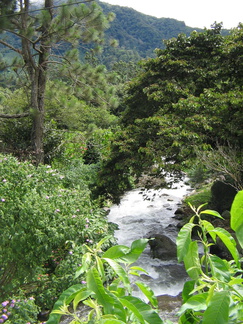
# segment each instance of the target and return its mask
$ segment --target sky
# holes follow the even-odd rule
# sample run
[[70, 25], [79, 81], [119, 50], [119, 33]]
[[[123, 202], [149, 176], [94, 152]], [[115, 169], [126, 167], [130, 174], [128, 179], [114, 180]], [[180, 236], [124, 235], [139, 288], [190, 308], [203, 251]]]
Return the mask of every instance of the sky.
[[184, 22], [188, 27], [209, 28], [215, 21], [218, 23], [223, 22], [223, 28], [230, 29], [238, 26], [239, 22], [243, 22], [243, 0], [199, 0], [201, 1], [195, 0], [100, 0], [110, 4], [128, 7], [132, 8], [142, 13], [159, 18], [173, 18]]

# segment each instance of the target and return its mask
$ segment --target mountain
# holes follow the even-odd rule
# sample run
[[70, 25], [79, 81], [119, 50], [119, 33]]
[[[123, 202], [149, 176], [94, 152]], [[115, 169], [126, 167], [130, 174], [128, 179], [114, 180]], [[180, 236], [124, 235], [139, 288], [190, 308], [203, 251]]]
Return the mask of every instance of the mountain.
[[[97, 1], [97, 2], [103, 10], [106, 15], [109, 12], [113, 12], [116, 16], [110, 27], [106, 32], [106, 42], [102, 54], [98, 55], [98, 60], [109, 68], [116, 62], [122, 61], [127, 62], [135, 61], [136, 62], [144, 58], [155, 57], [154, 49], [159, 48], [164, 48], [163, 41], [178, 36], [178, 34], [183, 33], [188, 36], [193, 30], [202, 31], [202, 29], [189, 27], [182, 21], [170, 18], [158, 18], [141, 13], [131, 8], [115, 5], [111, 5], [105, 2]], [[10, 58], [12, 54], [4, 46], [0, 45], [0, 50], [3, 55], [6, 55]], [[118, 47], [111, 47], [109, 41], [113, 39], [117, 40], [119, 43]], [[89, 45], [87, 46], [81, 46], [87, 49], [82, 52], [81, 56], [85, 58], [86, 52], [92, 47]], [[40, 8], [40, 1], [36, 1], [33, 6], [34, 10]], [[67, 0], [56, 0], [58, 5], [59, 5]], [[9, 36], [15, 39], [14, 35]], [[0, 37], [5, 37], [2, 33]], [[65, 45], [63, 49], [65, 51]], [[227, 31], [222, 32], [227, 33]]]
[[203, 30], [186, 26], [184, 22], [169, 18], [158, 18], [140, 13], [131, 8], [108, 4], [104, 2], [98, 1], [98, 3], [105, 13], [112, 12], [114, 13], [116, 17], [109, 28], [106, 32], [107, 39], [115, 39], [119, 42], [119, 46], [115, 49], [105, 48], [104, 53], [102, 56], [105, 64], [110, 63], [115, 59], [116, 61], [120, 59], [124, 61], [135, 60], [143, 58], [154, 57], [154, 52], [155, 48], [164, 48], [163, 40], [167, 40], [171, 38], [176, 37], [181, 33], [188, 35], [194, 30], [201, 31]]

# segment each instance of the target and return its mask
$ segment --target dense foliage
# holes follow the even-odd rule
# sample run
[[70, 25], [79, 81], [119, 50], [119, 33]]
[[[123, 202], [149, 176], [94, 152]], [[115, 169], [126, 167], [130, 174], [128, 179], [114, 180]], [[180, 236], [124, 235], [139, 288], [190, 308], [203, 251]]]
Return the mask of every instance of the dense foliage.
[[[72, 273], [81, 261], [82, 255], [82, 245], [86, 243], [91, 245], [102, 238], [112, 234], [112, 228], [108, 225], [105, 212], [96, 205], [90, 198], [87, 176], [88, 170], [80, 174], [77, 183], [70, 181], [70, 171], [61, 173], [47, 165], [36, 168], [28, 162], [21, 162], [10, 156], [0, 155], [0, 202], [1, 206], [0, 225], [1, 230], [0, 241], [0, 262], [1, 266], [0, 277], [1, 286], [0, 291], [1, 299], [14, 292], [18, 293], [20, 288], [27, 294], [35, 295], [39, 305], [48, 308], [63, 289], [73, 281]], [[113, 241], [111, 237], [107, 242], [107, 246]]]
[[[121, 175], [124, 186], [129, 175], [134, 174], [138, 176], [154, 166], [159, 175], [161, 170], [178, 171], [189, 166], [196, 153], [215, 149], [219, 146], [233, 149], [237, 152], [236, 159], [239, 166], [242, 161], [243, 140], [242, 125], [242, 100], [242, 68], [241, 63], [243, 30], [242, 26], [233, 30], [230, 36], [225, 37], [221, 35], [221, 26], [217, 24], [211, 29], [200, 33], [195, 31], [188, 37], [182, 34], [177, 37], [166, 42], [166, 49], [157, 50], [157, 57], [143, 62], [143, 70], [129, 85], [125, 99], [126, 109], [121, 119], [122, 128], [114, 140], [110, 159], [106, 163], [102, 176], [106, 174], [107, 182], [105, 190], [109, 190], [108, 186], [114, 182], [114, 175]], [[121, 194], [113, 186], [111, 190], [114, 196]]]
[[[122, 245], [113, 246], [103, 254], [101, 248], [104, 240], [99, 242], [93, 250], [87, 247], [87, 252], [83, 258], [83, 265], [76, 271], [76, 277], [85, 272], [86, 280], [82, 285], [76, 285], [71, 287], [62, 294], [56, 304], [46, 324], [58, 324], [62, 315], [68, 315], [74, 318], [75, 323], [107, 323], [139, 323], [162, 324], [163, 322], [158, 315], [157, 310], [158, 302], [152, 290], [145, 284], [139, 281], [135, 283], [151, 304], [151, 306], [137, 297], [132, 296], [132, 286], [130, 280], [129, 275], [134, 275], [138, 276], [145, 270], [140, 267], [132, 265], [140, 256], [147, 244], [148, 239], [141, 239], [133, 242], [130, 248]], [[80, 302], [88, 306], [89, 314], [80, 318], [76, 314], [77, 307]], [[71, 302], [73, 303], [74, 311], [73, 313], [69, 311], [68, 307]]]
[[[183, 261], [188, 274], [191, 280], [186, 282], [182, 294], [183, 304], [179, 312], [180, 318], [179, 323], [219, 323], [217, 324], [241, 323], [243, 319], [242, 297], [242, 269], [239, 251], [242, 251], [243, 243], [242, 229], [243, 213], [243, 191], [240, 191], [236, 196], [231, 208], [231, 233], [220, 227], [214, 227], [212, 223], [208, 221], [209, 215], [222, 218], [217, 212], [210, 210], [203, 210], [201, 206], [194, 210], [195, 214], [186, 225], [183, 226], [178, 235], [177, 241], [178, 261]], [[210, 252], [211, 246], [219, 242], [219, 240], [223, 242], [228, 258], [222, 258]], [[193, 232], [198, 234], [197, 241], [193, 237]], [[200, 243], [203, 248], [203, 253], [199, 253]], [[236, 233], [232, 233], [233, 229]]]
[[[220, 324], [241, 323], [243, 315], [242, 302], [242, 272], [239, 251], [243, 244], [242, 228], [243, 220], [242, 216], [243, 196], [243, 191], [240, 191], [235, 198], [231, 210], [231, 233], [234, 229], [238, 242], [234, 239], [230, 232], [222, 228], [216, 227], [208, 220], [210, 216], [217, 218], [222, 218], [218, 212], [211, 210], [203, 210], [201, 205], [198, 209], [191, 207], [196, 214], [181, 229], [177, 238], [177, 254], [179, 262], [183, 261], [187, 272], [190, 278], [185, 284], [182, 294], [182, 305], [178, 313], [178, 323], [182, 324], [189, 323]], [[105, 240], [100, 241], [93, 250], [87, 246], [87, 251], [83, 258], [83, 264], [76, 272], [76, 278], [85, 272], [86, 280], [82, 285], [75, 285], [64, 291], [56, 303], [47, 324], [58, 324], [62, 315], [67, 315], [73, 318], [73, 323], [81, 323], [85, 324], [94, 323], [110, 324], [117, 323], [140, 323], [147, 324], [164, 323], [156, 311], [157, 301], [152, 290], [146, 285], [138, 281], [134, 282], [150, 302], [147, 304], [139, 298], [134, 297], [129, 275], [139, 276], [140, 272], [146, 272], [142, 268], [132, 265], [138, 258], [143, 251], [148, 241], [147, 239], [141, 239], [133, 242], [130, 248], [122, 245], [112, 247], [103, 254], [101, 248]], [[223, 242], [224, 248], [229, 254], [228, 260], [219, 257], [210, 251], [210, 247], [216, 244], [219, 239]], [[79, 303], [88, 306], [86, 313], [82, 312], [80, 316], [77, 312]], [[199, 245], [203, 246], [203, 252], [199, 253]], [[73, 311], [69, 310], [72, 303]]]

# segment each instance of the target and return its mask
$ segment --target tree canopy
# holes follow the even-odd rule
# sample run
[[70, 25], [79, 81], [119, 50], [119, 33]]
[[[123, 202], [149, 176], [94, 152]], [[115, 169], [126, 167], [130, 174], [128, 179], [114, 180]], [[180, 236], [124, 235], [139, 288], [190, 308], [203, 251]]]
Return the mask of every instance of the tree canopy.
[[[242, 42], [243, 38], [243, 27], [240, 26], [232, 31], [231, 35], [225, 37], [221, 35], [221, 24], [214, 24], [211, 29], [206, 30], [202, 33], [194, 32], [188, 37], [183, 34], [166, 42], [166, 49], [156, 50], [157, 57], [148, 60], [143, 63], [143, 71], [129, 84], [125, 101], [126, 109], [121, 120], [121, 130], [114, 141], [110, 159], [106, 164], [103, 172], [110, 181], [110, 185], [114, 182], [113, 175], [121, 174], [124, 189], [126, 181], [131, 174], [139, 176], [153, 167], [155, 172], [160, 174], [162, 170], [173, 171], [182, 170], [191, 163], [197, 152], [215, 149], [217, 145], [237, 147], [239, 158], [242, 158], [243, 140], [242, 119], [243, 99], [241, 58], [243, 54]], [[115, 190], [119, 196], [122, 191], [117, 190], [112, 186], [113, 195]]]

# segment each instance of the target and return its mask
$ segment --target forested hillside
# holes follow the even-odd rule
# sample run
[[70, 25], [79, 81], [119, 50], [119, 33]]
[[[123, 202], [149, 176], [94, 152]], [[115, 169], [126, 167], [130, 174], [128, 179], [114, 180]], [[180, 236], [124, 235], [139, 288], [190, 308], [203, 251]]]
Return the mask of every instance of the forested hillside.
[[[106, 34], [108, 38], [113, 38], [119, 41], [119, 45], [113, 52], [110, 48], [106, 48], [104, 54], [102, 57], [105, 63], [108, 63], [110, 59], [114, 62], [116, 60], [122, 60], [127, 61], [133, 59], [137, 60], [139, 58], [154, 57], [154, 48], [164, 48], [164, 40], [169, 39], [173, 37], [177, 37], [180, 32], [188, 35], [195, 29], [185, 25], [184, 21], [179, 21], [175, 19], [167, 18], [157, 18], [140, 13], [131, 8], [112, 5], [102, 2], [99, 3], [105, 13], [112, 12], [115, 14], [115, 18]], [[109, 60], [105, 60], [106, 56], [108, 56]]]
[[[105, 14], [111, 13], [111, 12], [115, 14], [115, 18], [106, 32], [105, 39], [105, 43], [100, 54], [97, 57], [100, 63], [104, 64], [110, 68], [115, 62], [120, 61], [129, 62], [134, 61], [136, 62], [143, 58], [155, 57], [155, 52], [153, 51], [157, 48], [165, 48], [164, 41], [177, 36], [182, 33], [188, 36], [193, 30], [202, 31], [200, 28], [194, 28], [185, 25], [185, 23], [172, 18], [158, 18], [143, 14], [138, 12], [132, 8], [113, 5], [103, 2], [97, 1]], [[80, 49], [81, 56], [85, 57], [86, 52], [93, 46], [81, 44]], [[8, 55], [12, 58], [13, 53], [5, 49], [0, 43], [0, 50]], [[65, 51], [67, 44], [60, 47], [59, 46], [58, 53]], [[119, 43], [114, 47], [110, 46], [110, 41], [115, 40]], [[35, 3], [32, 6], [33, 10], [38, 10], [40, 6]], [[18, 40], [14, 35], [10, 35], [7, 37], [13, 37], [16, 43]], [[228, 34], [228, 30], [223, 30], [221, 34]]]

